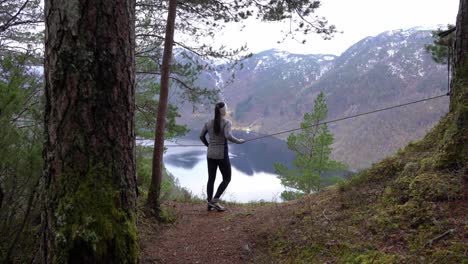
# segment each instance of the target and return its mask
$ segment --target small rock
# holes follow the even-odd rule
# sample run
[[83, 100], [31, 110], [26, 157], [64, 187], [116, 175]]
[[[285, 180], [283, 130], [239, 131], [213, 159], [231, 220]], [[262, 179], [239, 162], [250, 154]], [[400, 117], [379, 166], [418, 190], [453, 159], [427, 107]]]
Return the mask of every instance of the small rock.
[[245, 244], [242, 248], [245, 253], [250, 254], [252, 251], [248, 244]]

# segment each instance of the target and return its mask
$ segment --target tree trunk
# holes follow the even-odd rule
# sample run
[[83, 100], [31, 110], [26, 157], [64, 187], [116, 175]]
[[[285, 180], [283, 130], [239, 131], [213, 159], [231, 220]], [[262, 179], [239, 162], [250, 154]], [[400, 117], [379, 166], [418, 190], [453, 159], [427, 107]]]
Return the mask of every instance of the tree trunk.
[[1, 186], [0, 187], [0, 210], [2, 208], [3, 200], [3, 195], [4, 197], [3, 192]]
[[448, 122], [444, 129], [444, 136], [443, 140], [444, 146], [441, 151], [442, 161], [445, 168], [457, 171], [461, 170], [462, 175], [468, 175], [468, 147], [467, 145], [468, 139], [468, 63], [467, 59], [468, 53], [468, 0], [460, 0], [459, 10], [457, 18], [455, 35], [453, 65], [453, 74], [452, 76], [453, 84], [450, 101], [450, 111], [447, 117]]
[[465, 104], [467, 103], [466, 99], [467, 93], [466, 85], [468, 78], [468, 67], [467, 63], [468, 49], [468, 5], [467, 0], [460, 0], [459, 11], [457, 17], [455, 36], [454, 51], [454, 64], [453, 62], [454, 69], [453, 74], [454, 74], [453, 78], [455, 81], [451, 98], [451, 109], [462, 103], [463, 99]]
[[43, 263], [136, 263], [138, 258], [138, 246], [135, 220], [136, 200], [134, 115], [134, 68], [134, 42], [135, 0], [99, 0], [90, 2], [75, 0], [45, 0], [46, 35], [45, 52], [45, 137], [44, 154], [45, 164], [44, 187], [43, 234], [41, 242], [42, 259]]
[[177, 4], [177, 0], [170, 0], [167, 21], [165, 37], [164, 49], [162, 65], [160, 94], [158, 107], [155, 136], [153, 159], [152, 178], [147, 201], [148, 206], [156, 216], [159, 216], [160, 208], [160, 192], [162, 180], [163, 159], [164, 143], [164, 135], [168, 102], [169, 81], [171, 69], [172, 50], [174, 35], [176, 12]]

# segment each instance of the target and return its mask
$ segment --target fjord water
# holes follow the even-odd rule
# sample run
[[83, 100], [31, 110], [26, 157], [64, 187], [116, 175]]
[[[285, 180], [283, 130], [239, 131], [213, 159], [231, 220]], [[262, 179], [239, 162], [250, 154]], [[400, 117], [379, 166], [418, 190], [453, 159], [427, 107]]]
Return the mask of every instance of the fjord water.
[[[285, 141], [274, 137], [268, 137], [257, 140], [249, 141], [240, 145], [229, 143], [229, 152], [232, 169], [232, 175], [230, 183], [222, 198], [223, 200], [242, 203], [258, 201], [270, 201], [281, 202], [281, 192], [285, 190], [277, 176], [274, 172], [274, 163], [279, 162], [291, 166], [292, 161], [295, 157], [295, 153], [289, 150]], [[198, 131], [192, 131], [184, 137], [173, 140], [175, 141], [165, 142], [167, 150], [164, 154], [164, 163], [166, 168], [178, 181], [181, 187], [185, 187], [200, 198], [206, 199], [206, 188], [208, 177], [206, 155], [207, 150], [198, 138]], [[233, 134], [238, 138], [249, 139], [255, 138], [261, 135], [236, 131]], [[354, 173], [348, 170], [331, 173], [326, 173], [323, 177], [335, 176], [348, 177]], [[218, 168], [215, 184], [215, 192], [222, 180], [222, 176]], [[153, 141], [149, 140], [137, 141], [139, 145], [153, 146]], [[172, 147], [169, 145], [183, 145], [176, 147]]]

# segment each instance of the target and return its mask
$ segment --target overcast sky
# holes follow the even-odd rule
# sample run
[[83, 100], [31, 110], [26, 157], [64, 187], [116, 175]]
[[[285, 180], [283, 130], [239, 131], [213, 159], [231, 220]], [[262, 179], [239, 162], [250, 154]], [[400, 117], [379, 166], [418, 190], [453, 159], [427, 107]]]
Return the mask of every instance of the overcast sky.
[[286, 24], [272, 23], [260, 23], [256, 21], [250, 21], [242, 32], [239, 25], [230, 25], [216, 37], [216, 42], [221, 42], [229, 47], [234, 48], [246, 43], [251, 52], [255, 53], [273, 48], [301, 54], [332, 54], [339, 55], [356, 42], [368, 36], [374, 36], [385, 31], [397, 29], [406, 29], [418, 26], [426, 28], [437, 28], [437, 25], [455, 24], [459, 0], [331, 0], [323, 0], [317, 15], [324, 16], [343, 33], [337, 35], [331, 40], [323, 40], [319, 37], [312, 34], [306, 38], [306, 44], [300, 44], [294, 40], [289, 40], [280, 44], [275, 43], [282, 38], [280, 31]]

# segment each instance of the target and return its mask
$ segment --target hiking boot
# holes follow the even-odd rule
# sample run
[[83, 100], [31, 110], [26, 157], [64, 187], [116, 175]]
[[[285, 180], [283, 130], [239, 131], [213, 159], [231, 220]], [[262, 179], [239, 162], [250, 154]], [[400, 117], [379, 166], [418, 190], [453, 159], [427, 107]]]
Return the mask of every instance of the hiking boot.
[[226, 210], [227, 209], [220, 204], [218, 199], [214, 199], [207, 204], [212, 207], [218, 211], [218, 212], [222, 212]]
[[207, 211], [211, 211], [215, 210], [215, 209], [208, 201], [207, 210]]

